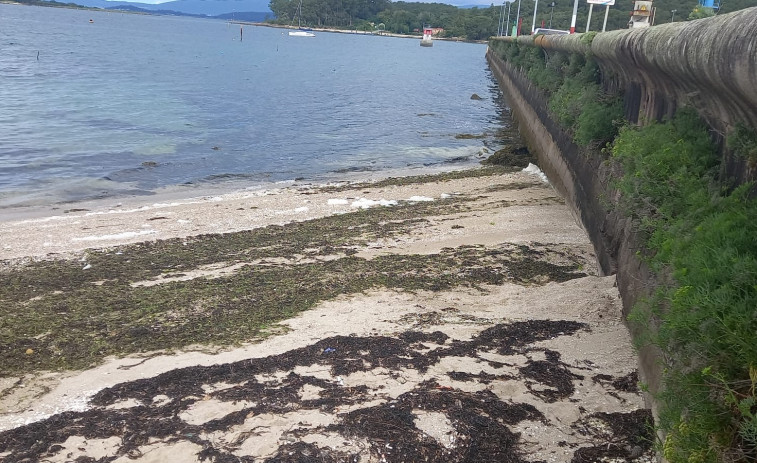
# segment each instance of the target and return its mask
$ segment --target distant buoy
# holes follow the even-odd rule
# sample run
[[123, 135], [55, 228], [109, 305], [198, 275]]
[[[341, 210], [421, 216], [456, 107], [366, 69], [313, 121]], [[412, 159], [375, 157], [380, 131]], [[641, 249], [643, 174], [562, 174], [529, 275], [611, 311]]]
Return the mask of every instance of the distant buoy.
[[89, 19], [89, 23], [93, 23], [94, 22], [93, 19]]

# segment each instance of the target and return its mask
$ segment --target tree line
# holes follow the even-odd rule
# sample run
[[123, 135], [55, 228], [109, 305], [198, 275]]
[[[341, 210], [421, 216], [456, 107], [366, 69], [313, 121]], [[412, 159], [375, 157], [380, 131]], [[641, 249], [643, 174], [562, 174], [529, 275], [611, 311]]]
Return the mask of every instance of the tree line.
[[[566, 30], [570, 28], [573, 5], [573, 0], [529, 0], [493, 3], [488, 6], [468, 8], [461, 8], [441, 3], [428, 3], [392, 2], [388, 0], [302, 0], [301, 15], [297, 13], [300, 0], [271, 0], [269, 6], [276, 16], [275, 23], [307, 26], [371, 31], [380, 30], [402, 34], [421, 33], [424, 25], [444, 29], [443, 36], [464, 38], [470, 40], [484, 40], [498, 34], [502, 25], [507, 22], [509, 12], [509, 27], [505, 24], [504, 29], [511, 32], [516, 25], [516, 18], [519, 18], [521, 34], [530, 34], [536, 8], [536, 27], [543, 27]], [[721, 0], [719, 9], [712, 11], [702, 11], [696, 0], [656, 0], [654, 4], [656, 9], [655, 24], [682, 21], [717, 13], [726, 13], [757, 5], [757, 0]], [[606, 30], [627, 29], [633, 0], [616, 0], [616, 4], [610, 7]], [[589, 7], [585, 0], [579, 0], [579, 5], [576, 28], [577, 32], [586, 32]], [[604, 7], [595, 5], [589, 30], [601, 30], [605, 11]]]

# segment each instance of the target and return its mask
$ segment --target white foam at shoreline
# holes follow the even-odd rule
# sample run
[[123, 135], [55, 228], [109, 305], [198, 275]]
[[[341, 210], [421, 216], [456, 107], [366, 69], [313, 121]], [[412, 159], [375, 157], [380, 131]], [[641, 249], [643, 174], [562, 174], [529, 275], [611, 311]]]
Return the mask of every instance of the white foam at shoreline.
[[550, 183], [547, 177], [539, 167], [531, 163], [529, 163], [527, 167], [522, 170], [522, 172], [530, 174], [536, 176], [545, 183]]
[[383, 199], [379, 200], [372, 200], [364, 198], [359, 198], [350, 205], [355, 208], [367, 209], [371, 207], [377, 206], [383, 206], [387, 207], [397, 205], [397, 200], [387, 200]]
[[330, 205], [345, 205], [349, 204], [349, 201], [345, 199], [330, 198], [332, 199], [328, 199], [327, 204]]
[[116, 234], [105, 235], [95, 236], [88, 236], [82, 237], [72, 238], [72, 241], [89, 241], [112, 240], [117, 240], [121, 239], [132, 238], [138, 236], [148, 235], [157, 233], [157, 230], [144, 230], [137, 232], [124, 232]]

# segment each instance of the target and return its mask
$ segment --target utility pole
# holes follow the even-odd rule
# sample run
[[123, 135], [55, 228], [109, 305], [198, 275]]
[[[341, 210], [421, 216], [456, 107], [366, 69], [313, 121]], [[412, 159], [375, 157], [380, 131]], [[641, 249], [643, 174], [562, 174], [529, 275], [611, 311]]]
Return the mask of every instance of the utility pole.
[[535, 5], [533, 19], [531, 32], [532, 36], [535, 30], [536, 21], [538, 4], [538, 0], [535, 0]]

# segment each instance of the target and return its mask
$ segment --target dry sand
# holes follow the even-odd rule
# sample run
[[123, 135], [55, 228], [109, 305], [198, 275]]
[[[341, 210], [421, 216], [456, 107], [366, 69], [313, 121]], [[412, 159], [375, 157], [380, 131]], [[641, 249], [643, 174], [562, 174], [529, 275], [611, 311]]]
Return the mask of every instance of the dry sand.
[[[462, 415], [446, 405], [432, 405], [443, 398], [463, 409], [467, 399], [479, 401], [483, 418], [495, 418], [481, 403], [499, 402], [503, 405], [537, 411], [519, 419], [497, 418], [495, 424], [516, 436], [507, 461], [600, 461], [590, 459], [576, 460], [579, 448], [611, 448], [623, 456], [610, 461], [649, 461], [652, 452], [612, 430], [612, 421], [643, 408], [642, 398], [635, 386], [636, 358], [624, 323], [614, 277], [597, 277], [591, 245], [569, 210], [549, 185], [528, 172], [388, 187], [362, 187], [328, 194], [316, 188], [286, 188], [144, 204], [91, 208], [52, 216], [0, 222], [0, 258], [14, 261], [77, 255], [87, 248], [253, 228], [350, 212], [361, 206], [399, 207], [406, 201], [433, 201], [450, 194], [477, 197], [477, 209], [432, 218], [401, 236], [369, 243], [357, 255], [434, 253], [446, 247], [545, 243], [583, 258], [588, 276], [560, 283], [491, 286], [440, 292], [402, 292], [379, 289], [363, 294], [344, 295], [283, 323], [287, 331], [234, 349], [200, 349], [168, 354], [153, 353], [109, 360], [95, 368], [80, 372], [31, 373], [22, 378], [0, 378], [0, 430], [11, 431], [65, 411], [82, 412], [81, 422], [109, 416], [127, 420], [139, 416], [138, 409], [165, 410], [183, 434], [157, 435], [128, 446], [121, 433], [71, 432], [44, 452], [40, 461], [61, 462], [87, 457], [100, 461], [143, 462], [233, 461], [233, 455], [240, 461], [417, 461], [401, 442], [384, 441], [377, 431], [361, 430], [356, 417], [379, 416], [393, 409], [409, 411], [413, 424], [402, 433], [415, 435], [433, 461], [458, 461], [477, 439]], [[532, 321], [582, 323], [572, 332], [555, 331], [506, 351], [507, 337], [487, 346], [479, 342], [494, 329]], [[154, 377], [171, 371], [180, 378], [205, 374], [194, 367], [224, 364], [250, 370], [244, 381], [233, 374], [206, 377], [182, 398]], [[391, 343], [401, 338], [406, 352], [376, 361], [370, 348], [354, 350], [350, 343], [368, 339]], [[322, 355], [324, 360], [297, 359], [290, 370], [278, 371], [255, 366], [257, 359], [285, 360], [304, 353]], [[440, 356], [422, 367], [392, 363], [398, 359], [425, 355], [451, 346], [459, 348], [455, 355]], [[352, 362], [362, 359], [362, 367], [345, 374], [331, 357], [347, 351]], [[17, 452], [0, 444], [0, 460], [17, 461]], [[119, 395], [97, 396], [98, 391], [115, 386]], [[234, 270], [214, 268], [184, 277]], [[410, 342], [407, 333], [422, 333], [419, 342]], [[117, 385], [138, 380], [147, 381], [135, 387]], [[146, 429], [159, 417], [142, 418]], [[290, 390], [287, 401], [273, 392]], [[516, 183], [528, 185], [515, 190], [502, 187]], [[546, 369], [543, 376], [533, 373], [536, 366]], [[257, 392], [241, 394], [254, 384]], [[567, 385], [557, 380], [568, 375]]]

